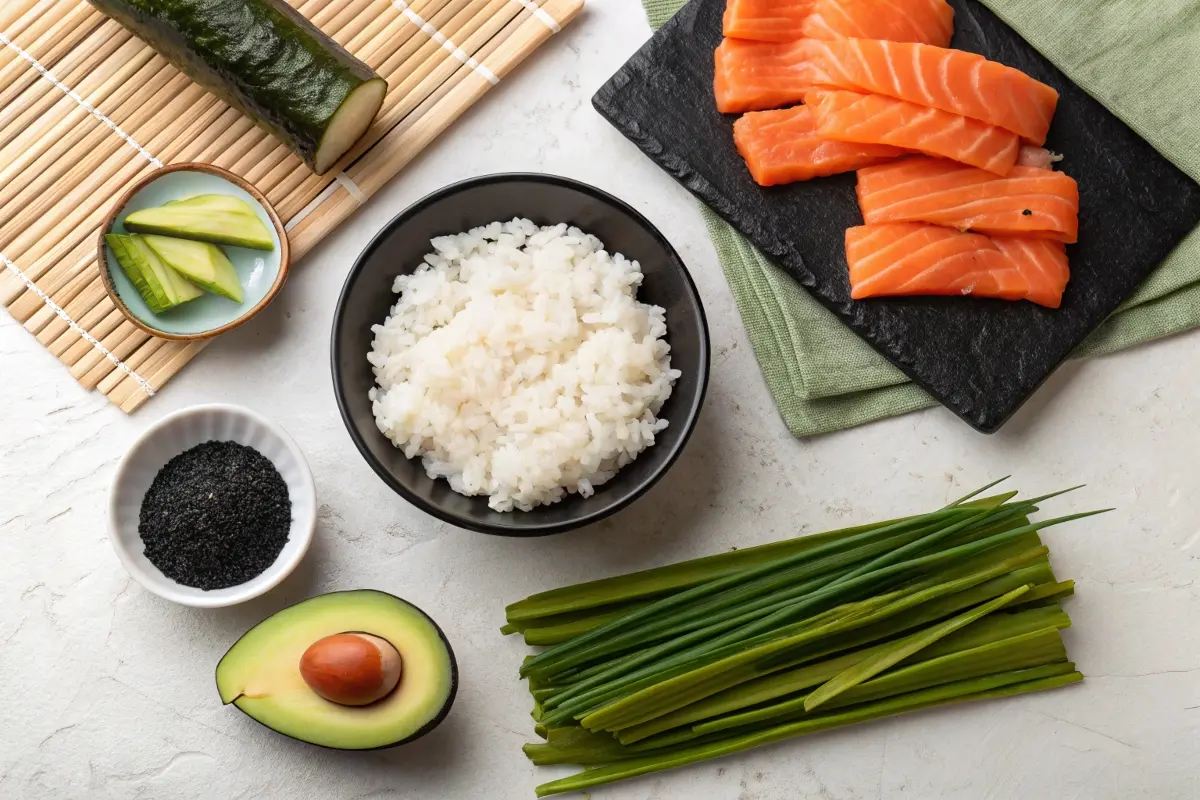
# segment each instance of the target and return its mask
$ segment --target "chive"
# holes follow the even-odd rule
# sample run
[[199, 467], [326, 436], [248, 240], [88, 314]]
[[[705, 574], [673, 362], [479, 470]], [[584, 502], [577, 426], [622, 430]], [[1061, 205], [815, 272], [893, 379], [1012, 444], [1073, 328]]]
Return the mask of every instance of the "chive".
[[741, 584], [783, 568], [791, 566], [835, 550], [847, 544], [889, 533], [901, 532], [913, 526], [920, 526], [936, 519], [969, 516], [973, 518], [977, 514], [952, 508], [913, 518], [813, 547], [797, 553], [719, 578], [651, 603], [619, 619], [596, 628], [570, 641], [539, 654], [522, 666], [521, 676], [535, 672], [538, 665], [550, 665], [560, 661], [569, 653], [573, 652], [642, 620], [693, 601], [702, 601], [719, 591]]
[[811, 694], [804, 702], [804, 710], [811, 713], [815, 708], [897, 664], [946, 636], [1007, 605], [1028, 591], [1028, 586], [1021, 586], [999, 597], [972, 610], [900, 640], [891, 646], [867, 658], [831, 679]]
[[1000, 697], [1062, 686], [1083, 679], [1079, 672], [1062, 672], [1069, 662], [1062, 667], [1055, 665], [1027, 670], [1019, 670], [940, 686], [838, 712], [834, 712], [713, 743], [707, 743], [663, 754], [621, 761], [538, 786], [535, 791], [539, 797], [581, 790], [741, 751], [788, 738], [946, 703]]
[[[903, 611], [976, 585], [1011, 570], [1038, 552], [1041, 548], [961, 578], [914, 592], [866, 615], [837, 620], [785, 638], [766, 643], [750, 650], [730, 656], [686, 675], [659, 682], [637, 694], [633, 694], [583, 718], [582, 723], [587, 727], [606, 727], [616, 724], [626, 710], [639, 708], [642, 704], [655, 702], [654, 698], [679, 690], [681, 683], [685, 686], [693, 686], [697, 678], [703, 679], [712, 674], [753, 663], [762, 657], [793, 650], [800, 645], [825, 638], [833, 634], [864, 627], [869, 623], [893, 616]], [[558, 712], [554, 715], [556, 719], [565, 719]], [[586, 692], [580, 699], [591, 699]], [[577, 700], [572, 707], [580, 705]]]
[[[815, 534], [690, 560], [675, 564], [556, 589], [536, 594], [508, 606], [505, 611], [508, 622], [513, 623], [569, 612], [579, 611], [633, 600], [649, 598], [692, 587], [753, 567], [807, 551], [828, 543], [841, 541], [860, 534], [885, 529], [931, 515], [926, 514], [857, 526]], [[1017, 494], [1013, 492], [996, 497], [980, 499], [966, 506], [977, 507], [1001, 504]]]
[[[892, 689], [893, 684], [907, 682], [911, 689], [924, 688], [917, 680], [931, 670], [936, 673], [939, 683], [974, 677], [972, 673], [958, 672], [964, 662], [971, 664], [981, 660], [986, 673], [1035, 666], [1021, 657], [1028, 653], [1046, 654], [1045, 662], [1065, 660], [1065, 653], [1057, 627], [1051, 626], [979, 643], [963, 637], [971, 628], [944, 640], [945, 644], [962, 648], [942, 654], [931, 648], [923, 653], [927, 659], [871, 680], [848, 692], [833, 705], [875, 699], [900, 692]], [[706, 715], [682, 722], [701, 721], [693, 730], [705, 734], [760, 722], [794, 712], [804, 713], [805, 695], [768, 705], [761, 703], [818, 685], [862, 657], [855, 653], [790, 673], [773, 686], [763, 680], [749, 693], [721, 704], [711, 704]], [[757, 704], [762, 707], [734, 714], [722, 713]], [[883, 645], [864, 652], [865, 656], [882, 649]]]

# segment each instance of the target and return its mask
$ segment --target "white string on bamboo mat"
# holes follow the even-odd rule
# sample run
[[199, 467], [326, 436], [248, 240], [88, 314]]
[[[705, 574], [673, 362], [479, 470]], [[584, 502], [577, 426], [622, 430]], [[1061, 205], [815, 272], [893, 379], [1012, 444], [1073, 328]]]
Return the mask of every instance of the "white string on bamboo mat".
[[514, 0], [524, 7], [536, 18], [549, 28], [553, 33], [557, 33], [561, 32], [561, 28], [557, 21], [548, 13], [534, 2], [534, 0]]
[[427, 35], [449, 52], [458, 60], [472, 69], [492, 85], [498, 84], [499, 78], [487, 67], [468, 54], [431, 24], [411, 9], [405, 0], [392, 0], [393, 5], [407, 18]]
[[47, 306], [73, 330], [110, 361], [114, 364], [116, 368], [135, 380], [149, 396], [153, 396], [155, 391], [148, 381], [138, 374], [77, 323], [13, 262], [0, 253], [0, 262], [23, 282], [29, 290], [37, 295], [43, 303]]
[[72, 89], [60, 81], [52, 72], [42, 65], [31, 55], [0, 31], [0, 43], [7, 46], [15, 51], [17, 55], [29, 63], [37, 72], [89, 113], [108, 127], [156, 167], [163, 167], [162, 162], [149, 152], [113, 121]]
[[344, 188], [360, 206], [365, 203], [368, 198], [359, 186], [345, 172], [339, 171], [334, 174], [334, 181], [327, 185], [320, 193], [285, 224], [285, 232], [290, 233], [336, 192], [339, 187]]

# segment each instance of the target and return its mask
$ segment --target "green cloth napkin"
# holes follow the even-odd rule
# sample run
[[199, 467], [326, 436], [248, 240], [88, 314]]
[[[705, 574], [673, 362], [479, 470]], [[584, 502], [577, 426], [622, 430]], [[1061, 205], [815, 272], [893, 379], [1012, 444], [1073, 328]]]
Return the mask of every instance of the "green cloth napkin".
[[[1094, 96], [1193, 179], [1200, 180], [1200, 104], [1196, 103], [1197, 76], [1200, 72], [1200, 4], [1193, 0], [1075, 0], [1069, 3], [1040, 0], [982, 0], [988, 6], [1082, 88]], [[796, 436], [826, 433], [935, 405], [936, 401], [917, 387], [709, 209], [703, 208], [706, 223], [768, 386], [788, 428]], [[1074, 358], [1102, 355], [1200, 326], [1200, 231], [1193, 231], [1119, 309], [1079, 347]], [[651, 26], [656, 30], [684, 4], [684, 0], [643, 0]]]

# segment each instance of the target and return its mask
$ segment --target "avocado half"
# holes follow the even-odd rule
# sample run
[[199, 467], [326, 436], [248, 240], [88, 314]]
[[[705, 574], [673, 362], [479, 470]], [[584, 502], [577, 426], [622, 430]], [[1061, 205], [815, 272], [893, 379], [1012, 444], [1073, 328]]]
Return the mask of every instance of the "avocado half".
[[[365, 750], [389, 748], [413, 741], [436, 727], [448, 713], [456, 696], [458, 677], [454, 653], [440, 628], [420, 609], [393, 595], [371, 589], [327, 593], [299, 603], [268, 617], [246, 633], [225, 654], [216, 667], [216, 682], [223, 703], [233, 705], [266, 727], [294, 739], [334, 749]], [[403, 659], [399, 684], [390, 694], [367, 706], [345, 706], [325, 700], [311, 689], [300, 674], [300, 659], [310, 645], [328, 636], [347, 632], [368, 633], [392, 643]]]

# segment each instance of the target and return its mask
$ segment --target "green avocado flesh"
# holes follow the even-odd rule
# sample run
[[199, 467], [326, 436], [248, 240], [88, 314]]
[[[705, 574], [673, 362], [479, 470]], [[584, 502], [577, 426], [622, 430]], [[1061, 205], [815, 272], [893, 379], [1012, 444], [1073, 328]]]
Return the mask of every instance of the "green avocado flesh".
[[221, 194], [207, 194], [170, 202], [162, 206], [144, 209], [129, 214], [124, 221], [125, 227], [131, 232], [154, 234], [268, 251], [274, 250], [274, 241], [270, 231], [257, 215], [251, 206], [239, 198]]
[[[282, 734], [317, 745], [346, 750], [376, 749], [400, 744], [427, 731], [444, 716], [455, 696], [457, 673], [453, 657], [440, 631], [422, 611], [394, 596], [370, 589], [325, 594], [284, 609], [255, 626], [230, 648], [216, 668], [216, 679], [222, 702], [232, 704], [262, 724]], [[299, 662], [310, 645], [325, 637], [344, 632], [368, 633], [389, 641], [401, 655], [402, 669], [399, 684], [389, 695], [367, 706], [345, 706], [325, 700], [310, 689], [299, 672]]]
[[201, 296], [203, 292], [161, 261], [140, 237], [116, 234], [105, 234], [105, 240], [122, 269], [134, 285], [152, 312], [161, 313]]
[[147, 234], [140, 236], [166, 265], [177, 271], [194, 284], [206, 290], [240, 303], [244, 297], [235, 268], [219, 247], [210, 243]]

